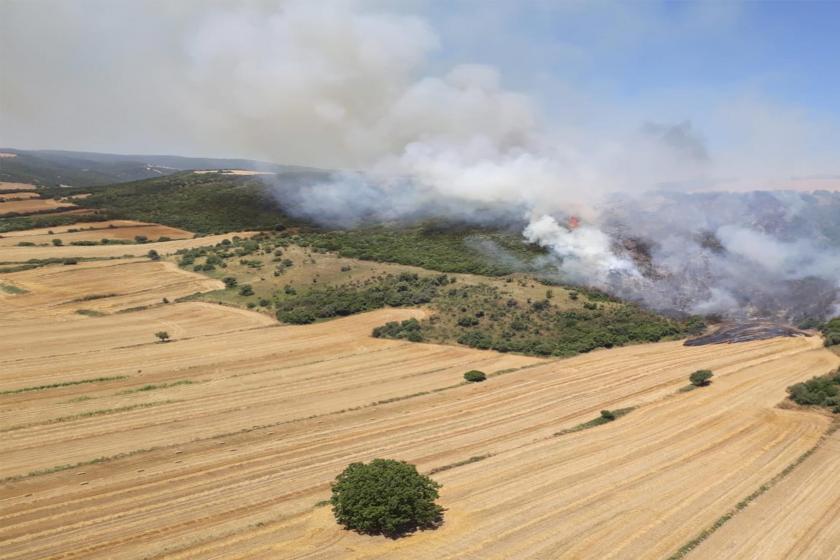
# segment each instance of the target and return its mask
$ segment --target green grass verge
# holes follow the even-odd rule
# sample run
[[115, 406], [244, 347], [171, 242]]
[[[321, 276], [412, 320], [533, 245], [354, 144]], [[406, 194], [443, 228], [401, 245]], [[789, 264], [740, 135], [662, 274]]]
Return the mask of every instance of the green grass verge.
[[123, 380], [128, 378], [128, 376], [121, 375], [123, 376], [115, 376], [92, 378], [74, 381], [69, 381], [43, 385], [27, 387], [16, 389], [0, 391], [0, 395], [4, 395], [15, 394], [34, 391], [40, 391], [64, 387], [86, 384]]
[[613, 418], [611, 419], [602, 415], [602, 416], [567, 429], [562, 430], [554, 434], [555, 437], [577, 432], [592, 428], [615, 421], [617, 419], [633, 411], [637, 407], [629, 407], [608, 411], [612, 414]]

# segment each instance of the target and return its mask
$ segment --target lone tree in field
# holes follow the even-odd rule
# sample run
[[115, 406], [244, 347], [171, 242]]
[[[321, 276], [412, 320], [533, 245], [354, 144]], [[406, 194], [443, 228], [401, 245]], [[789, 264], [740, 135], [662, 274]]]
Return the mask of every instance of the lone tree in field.
[[156, 250], [152, 249], [148, 251], [147, 255], [150, 260], [157, 261], [161, 258], [159, 254]]
[[352, 463], [338, 476], [332, 486], [331, 504], [337, 522], [349, 529], [366, 534], [382, 534], [392, 538], [396, 538], [418, 529], [438, 527], [442, 521], [443, 508], [435, 503], [440, 485], [430, 478], [419, 473], [414, 465], [397, 460], [375, 459], [369, 463]]
[[474, 383], [475, 382], [481, 382], [486, 380], [486, 374], [478, 370], [470, 370], [464, 374], [464, 379], [468, 382]]
[[698, 370], [690, 375], [689, 380], [692, 385], [699, 387], [707, 386], [711, 383], [711, 379], [714, 375], [712, 371], [708, 370]]
[[170, 339], [170, 335], [165, 331], [160, 331], [155, 333], [155, 335], [159, 340], [161, 342], [168, 342]]

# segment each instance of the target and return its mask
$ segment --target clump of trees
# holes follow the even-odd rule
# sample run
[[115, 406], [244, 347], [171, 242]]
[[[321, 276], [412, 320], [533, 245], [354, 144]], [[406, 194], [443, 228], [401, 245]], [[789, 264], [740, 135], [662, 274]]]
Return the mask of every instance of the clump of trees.
[[439, 496], [439, 484], [427, 476], [420, 474], [414, 465], [401, 461], [382, 459], [375, 459], [369, 463], [352, 463], [338, 476], [332, 485], [331, 503], [336, 521], [347, 528], [365, 534], [381, 534], [395, 538], [418, 529], [439, 527], [444, 509], [435, 502]]
[[[277, 310], [277, 319], [286, 323], [302, 324], [310, 323], [316, 320], [350, 315], [389, 306], [400, 307], [424, 304], [431, 302], [440, 288], [449, 284], [451, 279], [446, 275], [424, 276], [405, 272], [397, 275], [389, 274], [359, 282], [353, 282], [337, 286], [314, 287], [278, 303]], [[410, 332], [420, 332], [412, 325], [406, 330], [397, 329], [392, 326], [379, 332], [382, 337], [393, 331], [397, 338], [418, 338]]]
[[832, 346], [840, 344], [840, 317], [830, 320], [821, 326], [820, 330], [824, 337], [824, 342], [825, 346]]
[[472, 383], [485, 381], [488, 378], [484, 372], [477, 370], [471, 370], [463, 374], [464, 379], [468, 382]]
[[421, 323], [416, 319], [412, 318], [401, 322], [391, 321], [382, 326], [373, 329], [372, 336], [376, 338], [405, 339], [414, 342], [422, 342], [423, 340], [421, 329]]
[[714, 375], [712, 371], [707, 369], [699, 370], [694, 372], [689, 376], [689, 380], [692, 385], [696, 387], [702, 387], [707, 386], [711, 383], [711, 379]]
[[798, 404], [807, 406], [809, 405], [831, 407], [833, 413], [840, 413], [840, 372], [835, 372], [829, 376], [815, 377], [803, 382], [795, 384], [787, 388], [789, 398]]
[[[431, 319], [421, 322], [420, 335], [424, 341], [441, 342], [455, 342], [475, 348], [543, 356], [569, 356], [590, 351], [596, 348], [607, 348], [638, 342], [650, 342], [683, 336], [703, 330], [704, 324], [699, 319], [671, 320], [646, 311], [634, 305], [613, 301], [597, 292], [580, 291], [578, 297], [588, 299], [575, 309], [563, 309], [554, 304], [557, 296], [524, 304], [512, 298], [494, 286], [461, 284], [440, 287], [432, 301], [437, 312]], [[380, 337], [395, 338], [406, 338], [402, 331], [393, 327], [378, 330]], [[583, 303], [592, 303], [587, 308]]]

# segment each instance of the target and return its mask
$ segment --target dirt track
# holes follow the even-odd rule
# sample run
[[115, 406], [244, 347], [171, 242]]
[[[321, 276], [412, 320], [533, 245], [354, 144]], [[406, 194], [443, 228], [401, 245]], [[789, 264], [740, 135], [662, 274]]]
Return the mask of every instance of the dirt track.
[[[165, 263], [138, 259], [121, 259], [0, 274], [0, 281], [26, 292], [0, 296], [0, 432], [0, 479], [0, 559], [72, 558], [665, 558], [813, 446], [829, 426], [827, 415], [777, 408], [786, 386], [837, 366], [839, 359], [813, 338], [783, 338], [722, 346], [685, 347], [678, 341], [600, 351], [556, 362], [456, 347], [375, 339], [368, 336], [373, 326], [427, 313], [421, 310], [384, 310], [308, 326], [280, 326], [264, 315], [206, 303], [159, 304], [163, 296], [217, 288], [218, 282]], [[329, 483], [349, 462], [380, 457], [404, 459], [427, 471], [489, 454], [488, 458], [434, 474], [444, 486], [440, 501], [447, 509], [444, 526], [396, 541], [357, 535], [337, 528], [328, 508], [314, 506], [329, 495]], [[840, 486], [825, 476], [837, 462], [833, 440], [791, 475], [703, 545], [693, 557], [755, 558], [798, 557], [764, 554], [772, 527], [738, 549], [726, 535], [766, 529], [744, 521], [752, 512], [773, 512], [785, 501], [784, 483], [811, 499], [791, 502], [797, 513], [778, 523], [777, 532], [789, 531], [777, 549], [798, 552], [801, 559], [836, 549], [839, 540], [831, 500]], [[552, 434], [596, 417], [602, 408], [639, 407], [614, 423], [556, 438]], [[714, 369], [713, 385], [684, 394], [675, 392], [697, 368]], [[462, 385], [462, 373], [472, 368], [499, 374], [480, 384]], [[78, 307], [113, 314], [97, 317], [78, 316]], [[175, 341], [156, 344], [154, 332], [168, 331]], [[805, 547], [811, 526], [819, 535], [817, 548]], [[74, 468], [30, 476], [35, 471], [76, 464]], [[115, 313], [139, 305], [153, 305], [139, 312]]]

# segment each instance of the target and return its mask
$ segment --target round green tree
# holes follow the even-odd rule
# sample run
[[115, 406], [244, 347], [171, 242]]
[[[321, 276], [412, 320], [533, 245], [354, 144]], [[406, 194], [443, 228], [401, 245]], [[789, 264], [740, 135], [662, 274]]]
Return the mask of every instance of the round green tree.
[[418, 529], [437, 527], [442, 520], [443, 508], [435, 503], [440, 485], [430, 478], [419, 473], [414, 465], [401, 461], [382, 459], [375, 459], [369, 463], [352, 463], [338, 476], [332, 486], [331, 503], [336, 520], [345, 527], [365, 534], [381, 534], [394, 538]]
[[691, 384], [697, 387], [707, 386], [711, 383], [711, 379], [714, 375], [712, 371], [708, 370], [697, 370], [689, 376], [689, 380]]

